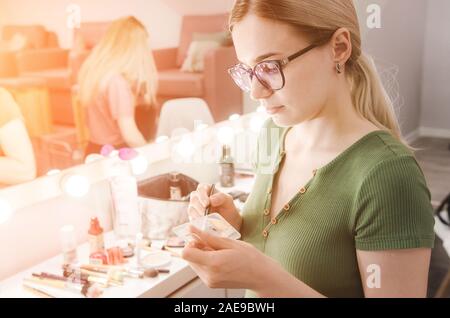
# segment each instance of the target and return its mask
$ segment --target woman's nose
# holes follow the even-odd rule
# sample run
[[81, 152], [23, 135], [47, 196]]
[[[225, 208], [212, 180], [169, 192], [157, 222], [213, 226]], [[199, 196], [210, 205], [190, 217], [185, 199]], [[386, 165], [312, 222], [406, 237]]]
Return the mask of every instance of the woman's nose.
[[273, 94], [273, 90], [266, 88], [255, 76], [252, 78], [250, 94], [251, 99], [255, 100], [256, 101], [262, 99], [268, 98], [269, 97]]

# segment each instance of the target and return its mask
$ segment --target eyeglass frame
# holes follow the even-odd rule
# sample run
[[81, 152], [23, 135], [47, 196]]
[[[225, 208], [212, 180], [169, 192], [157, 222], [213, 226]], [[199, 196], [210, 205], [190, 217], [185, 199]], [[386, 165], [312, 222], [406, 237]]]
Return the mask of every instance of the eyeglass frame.
[[[252, 82], [254, 77], [256, 77], [261, 85], [265, 86], [264, 87], [273, 91], [277, 91], [283, 89], [285, 85], [285, 78], [283, 70], [285, 66], [297, 58], [307, 53], [313, 49], [320, 46], [325, 43], [319, 44], [312, 44], [305, 48], [287, 57], [282, 59], [270, 60], [265, 60], [258, 62], [252, 69], [243, 63], [239, 63], [228, 69], [228, 72], [237, 86], [242, 89], [240, 85], [236, 83], [233, 76], [231, 72], [236, 68], [240, 66], [245, 66], [245, 70], [250, 73], [250, 78]], [[257, 66], [263, 63], [276, 63], [280, 71], [282, 79], [282, 84], [281, 88], [275, 89], [267, 85], [261, 80], [259, 78], [256, 74], [255, 70]], [[242, 90], [247, 92], [251, 91], [251, 87], [249, 90]]]

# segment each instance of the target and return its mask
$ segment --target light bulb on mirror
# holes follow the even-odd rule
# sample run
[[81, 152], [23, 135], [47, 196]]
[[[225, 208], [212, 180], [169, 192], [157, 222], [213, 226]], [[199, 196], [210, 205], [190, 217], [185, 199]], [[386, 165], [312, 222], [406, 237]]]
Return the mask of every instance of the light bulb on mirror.
[[85, 164], [89, 164], [96, 161], [103, 159], [104, 159], [104, 156], [103, 156], [99, 154], [92, 154], [88, 155], [85, 159]]
[[233, 141], [235, 133], [233, 128], [228, 126], [220, 127], [217, 133], [217, 137], [218, 141], [222, 144], [230, 145]]
[[131, 166], [131, 168], [133, 175], [139, 175], [143, 174], [147, 171], [149, 163], [148, 162], [144, 155], [140, 154], [139, 155], [129, 161]]
[[266, 114], [266, 108], [263, 106], [258, 106], [256, 110], [257, 114], [258, 113]]
[[49, 170], [46, 174], [48, 176], [53, 176], [58, 174], [61, 173], [61, 170], [57, 169], [53, 169]]
[[184, 158], [189, 158], [194, 154], [195, 150], [195, 145], [189, 136], [184, 136], [180, 142], [175, 146], [175, 150], [178, 155]]
[[2, 199], [0, 199], [0, 225], [6, 223], [11, 217], [13, 213], [13, 210], [10, 204], [6, 201]]
[[160, 144], [161, 143], [165, 142], [165, 141], [169, 140], [169, 137], [164, 135], [160, 136], [156, 138], [156, 143]]
[[229, 121], [234, 122], [234, 121], [238, 121], [240, 119], [240, 115], [238, 114], [233, 114], [229, 116]]
[[261, 129], [264, 123], [265, 120], [266, 119], [260, 116], [253, 116], [250, 120], [250, 128], [252, 132], [258, 133]]
[[201, 131], [206, 129], [207, 127], [208, 129], [208, 124], [202, 123], [201, 123], [197, 125], [196, 124], [195, 131]]
[[62, 190], [68, 195], [76, 198], [80, 198], [88, 194], [88, 193], [90, 189], [90, 184], [88, 178], [84, 176], [80, 175], [70, 174], [72, 175], [66, 175], [62, 180]]

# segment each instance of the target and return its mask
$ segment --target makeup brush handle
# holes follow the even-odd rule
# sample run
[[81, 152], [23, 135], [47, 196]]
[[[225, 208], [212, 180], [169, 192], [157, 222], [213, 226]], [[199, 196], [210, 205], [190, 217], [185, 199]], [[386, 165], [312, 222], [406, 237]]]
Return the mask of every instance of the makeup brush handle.
[[56, 298], [56, 296], [52, 295], [45, 291], [41, 289], [41, 286], [37, 286], [37, 284], [24, 281], [23, 283], [23, 287], [27, 290], [35, 294], [40, 297], [51, 298]]
[[82, 274], [86, 274], [86, 275], [98, 277], [108, 279], [108, 277], [107, 273], [103, 273], [89, 270], [81, 268], [81, 270], [80, 268]]
[[[208, 197], [210, 197], [214, 194], [215, 188], [215, 184], [212, 184], [210, 190]], [[209, 204], [207, 208], [205, 210], [205, 215], [208, 215], [210, 211], [211, 204]]]
[[63, 281], [50, 279], [46, 278], [30, 277], [31, 278], [26, 278], [25, 277], [24, 282], [31, 283], [33, 283], [61, 289], [63, 289], [66, 287], [66, 283]]

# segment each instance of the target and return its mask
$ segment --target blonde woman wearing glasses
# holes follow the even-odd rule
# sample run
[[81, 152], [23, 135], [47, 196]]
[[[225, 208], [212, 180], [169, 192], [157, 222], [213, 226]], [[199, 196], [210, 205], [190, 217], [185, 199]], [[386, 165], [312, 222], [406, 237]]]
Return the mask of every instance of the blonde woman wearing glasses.
[[139, 104], [156, 106], [157, 72], [149, 43], [149, 36], [143, 24], [134, 17], [126, 17], [113, 22], [103, 38], [95, 48], [81, 68], [79, 76], [79, 87], [80, 101], [86, 110], [88, 127], [90, 134], [90, 142], [86, 150], [87, 154], [100, 152], [102, 145], [108, 144], [118, 147], [126, 146], [137, 147], [145, 145], [146, 141], [137, 127], [135, 119], [135, 107]]
[[237, 0], [231, 14], [230, 27], [240, 63], [229, 70], [236, 84], [265, 106], [271, 117], [260, 135], [255, 163], [256, 181], [242, 213], [238, 212], [229, 195], [218, 193], [208, 197], [209, 186], [202, 185], [192, 194], [189, 209], [190, 218], [197, 218], [210, 204], [210, 210], [220, 212], [242, 235], [242, 241], [217, 238], [192, 227], [195, 239], [184, 249], [183, 256], [207, 285], [213, 287], [247, 289], [247, 296], [276, 297], [426, 297], [430, 253], [434, 243], [433, 218], [429, 192], [422, 172], [408, 146], [403, 143], [392, 105], [385, 92], [376, 71], [362, 51], [359, 25], [353, 2], [349, 0]]

